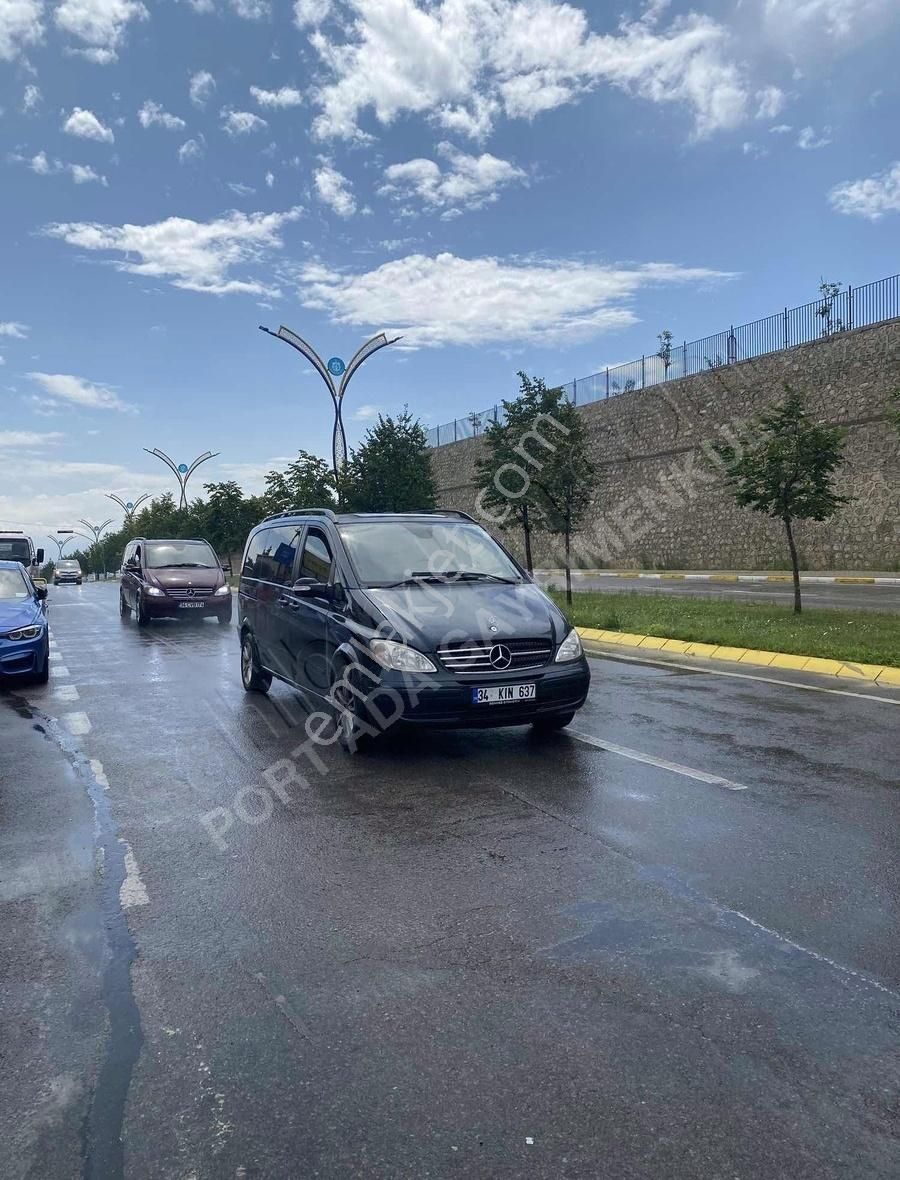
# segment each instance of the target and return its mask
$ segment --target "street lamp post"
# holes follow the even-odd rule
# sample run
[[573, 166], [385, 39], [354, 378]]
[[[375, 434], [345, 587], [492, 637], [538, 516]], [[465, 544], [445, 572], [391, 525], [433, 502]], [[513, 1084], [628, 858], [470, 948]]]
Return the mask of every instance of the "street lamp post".
[[142, 448], [148, 453], [158, 458], [166, 464], [174, 474], [180, 487], [180, 494], [179, 510], [187, 507], [186, 487], [189, 479], [198, 466], [220, 454], [208, 451], [197, 457], [190, 465], [183, 463], [176, 465], [172, 459], [158, 448]]
[[[80, 519], [79, 523], [83, 525], [92, 534], [94, 546], [99, 547], [99, 541], [102, 533], [112, 522], [112, 518], [109, 518], [99, 525], [95, 525], [84, 519]], [[104, 566], [103, 573], [105, 578], [106, 571], [104, 561]]]
[[[390, 339], [382, 332], [362, 344], [347, 365], [339, 357], [332, 357], [325, 363], [310, 345], [291, 330], [282, 325], [276, 333], [259, 324], [260, 330], [290, 345], [302, 354], [313, 366], [322, 378], [332, 398], [334, 409], [333, 444], [333, 464], [335, 480], [338, 481], [347, 461], [347, 448], [342, 419], [342, 400], [350, 381], [363, 362], [379, 350], [400, 340], [400, 336]], [[335, 378], [341, 379], [336, 385]]]
[[124, 501], [114, 494], [108, 493], [105, 496], [115, 502], [125, 512], [125, 524], [129, 526], [138, 509], [143, 502], [148, 499], [148, 494], [143, 494], [134, 501]]
[[63, 552], [66, 545], [73, 539], [75, 535], [73, 530], [60, 530], [60, 532], [64, 532], [69, 534], [64, 540], [60, 541], [58, 537], [51, 537], [50, 540], [54, 542], [58, 549], [58, 560], [62, 558]]

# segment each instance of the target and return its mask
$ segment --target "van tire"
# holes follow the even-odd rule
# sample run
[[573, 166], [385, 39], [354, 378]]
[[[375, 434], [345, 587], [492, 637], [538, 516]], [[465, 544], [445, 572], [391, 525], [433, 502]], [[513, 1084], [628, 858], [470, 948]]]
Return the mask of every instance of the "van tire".
[[363, 728], [363, 722], [359, 715], [358, 698], [345, 685], [345, 678], [352, 675], [351, 666], [344, 664], [337, 669], [332, 686], [332, 701], [336, 712], [335, 721], [339, 731], [339, 743], [346, 753], [353, 755], [365, 752], [371, 748], [375, 736], [369, 731], [369, 727]]
[[137, 602], [137, 607], [136, 616], [138, 625], [144, 627], [149, 623], [150, 617], [143, 602], [141, 597], [139, 595]]
[[120, 616], [123, 618], [128, 618], [131, 612], [123, 593], [120, 590]]
[[249, 630], [244, 632], [241, 642], [241, 680], [245, 691], [266, 694], [271, 687], [272, 675], [260, 666], [255, 642]]

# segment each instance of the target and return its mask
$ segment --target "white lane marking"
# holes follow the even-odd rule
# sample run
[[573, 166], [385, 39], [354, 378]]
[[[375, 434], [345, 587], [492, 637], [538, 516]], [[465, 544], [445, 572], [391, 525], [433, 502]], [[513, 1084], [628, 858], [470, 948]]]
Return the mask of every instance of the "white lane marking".
[[578, 740], [595, 747], [626, 758], [647, 764], [702, 782], [732, 791], [745, 791], [747, 787], [710, 773], [666, 760], [625, 747], [567, 728], [565, 732]]
[[74, 712], [62, 715], [61, 720], [68, 730], [74, 736], [83, 736], [91, 732], [91, 723], [86, 713], [82, 712]]
[[120, 887], [119, 896], [121, 907], [126, 908], [149, 904], [149, 897], [132, 850], [130, 844], [120, 838], [120, 843], [125, 845], [124, 861], [126, 876]]
[[50, 695], [51, 699], [61, 701], [74, 701], [79, 699], [79, 693], [76, 686], [71, 684], [64, 684], [56, 687], [51, 690]]
[[51, 662], [56, 661], [60, 661], [62, 658], [61, 654], [57, 651], [49, 651], [48, 657]]
[[93, 776], [97, 784], [105, 790], [109, 789], [109, 782], [105, 772], [101, 761], [97, 759], [90, 759], [89, 762]]
[[743, 920], [756, 929], [762, 931], [798, 951], [843, 973], [854, 977], [862, 982], [896, 998], [898, 993], [869, 976], [843, 965], [824, 955], [805, 946], [766, 926], [740, 911], [724, 906], [716, 906], [722, 912], [731, 914]]
[[65, 678], [70, 676], [69, 670], [64, 665], [51, 665], [49, 669], [49, 673], [52, 678]]
[[594, 658], [607, 658], [645, 664], [663, 668], [672, 667], [702, 673], [749, 680], [787, 687], [848, 697], [858, 700], [871, 701], [895, 705], [900, 705], [900, 698], [887, 698], [864, 692], [856, 692], [800, 683], [772, 677], [727, 671], [722, 669], [704, 667], [694, 664], [658, 659], [642, 658], [617, 652], [587, 649], [588, 655]]

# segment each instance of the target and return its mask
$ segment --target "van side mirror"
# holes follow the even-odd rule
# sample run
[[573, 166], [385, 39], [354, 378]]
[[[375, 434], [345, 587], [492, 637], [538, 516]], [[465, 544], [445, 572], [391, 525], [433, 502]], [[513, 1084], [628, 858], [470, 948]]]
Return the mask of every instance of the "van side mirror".
[[45, 552], [43, 548], [38, 548], [36, 552], [36, 563], [40, 565], [44, 563], [45, 556]]
[[48, 588], [45, 586], [35, 586], [35, 595], [37, 600], [45, 600], [48, 596]]

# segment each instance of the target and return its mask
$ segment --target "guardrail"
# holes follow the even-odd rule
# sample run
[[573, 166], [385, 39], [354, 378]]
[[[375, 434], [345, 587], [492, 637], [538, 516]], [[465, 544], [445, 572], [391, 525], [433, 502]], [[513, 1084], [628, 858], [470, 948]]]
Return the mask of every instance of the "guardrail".
[[[568, 400], [578, 405], [594, 402], [789, 348], [796, 345], [829, 338], [848, 330], [871, 325], [900, 316], [900, 274], [862, 286], [824, 292], [818, 300], [722, 331], [698, 340], [662, 347], [654, 354], [577, 379], [561, 386]], [[503, 407], [499, 404], [430, 429], [426, 432], [429, 447], [437, 447], [481, 434], [489, 423], [503, 420]]]

